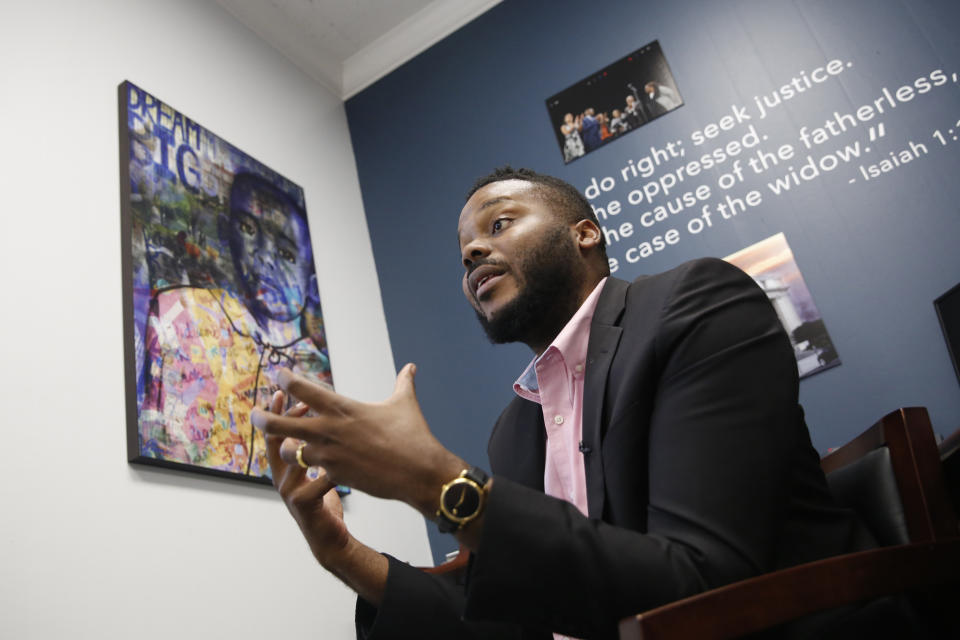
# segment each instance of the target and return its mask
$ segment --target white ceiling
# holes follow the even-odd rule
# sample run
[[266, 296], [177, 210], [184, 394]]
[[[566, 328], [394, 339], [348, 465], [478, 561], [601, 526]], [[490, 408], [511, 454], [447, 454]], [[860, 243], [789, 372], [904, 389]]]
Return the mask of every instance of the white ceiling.
[[502, 0], [216, 0], [219, 4], [262, 39], [274, 47], [306, 73], [345, 100], [497, 4]]

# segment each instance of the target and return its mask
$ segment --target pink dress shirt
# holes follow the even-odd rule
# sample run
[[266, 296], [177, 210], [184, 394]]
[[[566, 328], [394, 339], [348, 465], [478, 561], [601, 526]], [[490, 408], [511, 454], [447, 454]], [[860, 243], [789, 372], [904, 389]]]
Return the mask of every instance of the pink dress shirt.
[[588, 512], [584, 463], [580, 447], [582, 436], [582, 409], [585, 366], [591, 321], [606, 277], [595, 288], [563, 329], [543, 353], [533, 360], [514, 385], [514, 390], [519, 396], [542, 405], [547, 438], [544, 475], [544, 489], [546, 494], [572, 503], [586, 516]]
[[[546, 350], [532, 361], [514, 384], [514, 390], [519, 396], [542, 405], [547, 438], [544, 474], [544, 490], [546, 494], [572, 503], [585, 516], [588, 512], [584, 463], [580, 447], [582, 436], [582, 416], [584, 376], [591, 321], [606, 278], [600, 282]], [[576, 640], [554, 632], [554, 640]]]

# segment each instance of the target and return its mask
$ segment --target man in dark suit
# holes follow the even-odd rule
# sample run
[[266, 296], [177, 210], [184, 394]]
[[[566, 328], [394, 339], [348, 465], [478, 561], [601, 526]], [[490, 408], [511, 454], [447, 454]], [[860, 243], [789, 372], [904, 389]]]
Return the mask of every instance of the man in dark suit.
[[[536, 357], [514, 385], [517, 396], [499, 418], [488, 445], [493, 478], [444, 449], [430, 433], [415, 399], [412, 364], [400, 371], [395, 393], [383, 404], [359, 404], [290, 374], [280, 380], [284, 389], [314, 409], [316, 416], [302, 417], [305, 405], [279, 417], [282, 396], [274, 397], [273, 412], [256, 412], [254, 422], [266, 431], [275, 482], [319, 561], [358, 593], [358, 635], [371, 638], [611, 638], [622, 617], [735, 580], [861, 547], [857, 522], [832, 503], [797, 402], [797, 371], [790, 343], [763, 292], [741, 271], [719, 260], [699, 260], [629, 283], [609, 277], [602, 233], [589, 204], [575, 188], [554, 178], [508, 167], [478, 182], [459, 218], [465, 294], [493, 342], [524, 341]], [[403, 500], [458, 538], [474, 554], [465, 590], [366, 548], [348, 533], [332, 487], [340, 482], [381, 497]], [[307, 481], [302, 465], [322, 465], [327, 474]]]

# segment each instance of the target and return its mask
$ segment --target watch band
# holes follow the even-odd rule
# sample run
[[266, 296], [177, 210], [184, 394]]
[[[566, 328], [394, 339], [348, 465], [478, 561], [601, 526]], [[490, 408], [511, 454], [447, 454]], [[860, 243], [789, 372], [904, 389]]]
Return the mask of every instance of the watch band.
[[438, 529], [444, 533], [454, 533], [481, 513], [485, 503], [487, 493], [486, 486], [489, 480], [489, 475], [480, 468], [472, 466], [463, 470], [458, 477], [443, 485], [440, 497], [440, 506], [436, 513]]

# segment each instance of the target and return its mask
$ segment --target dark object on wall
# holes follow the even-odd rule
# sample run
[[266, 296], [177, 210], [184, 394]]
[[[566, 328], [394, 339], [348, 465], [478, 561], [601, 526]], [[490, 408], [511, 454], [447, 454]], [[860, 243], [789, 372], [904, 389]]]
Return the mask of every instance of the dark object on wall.
[[264, 406], [276, 388], [275, 374], [281, 369], [291, 369], [322, 383], [332, 383], [302, 188], [133, 84], [126, 81], [119, 86], [122, 264], [128, 461], [270, 484], [263, 435], [251, 425], [250, 414], [255, 406]]
[[565, 161], [569, 163], [614, 140], [683, 105], [683, 101], [658, 41], [653, 41], [547, 99], [546, 103], [551, 123]]
[[960, 382], [960, 282], [933, 302], [946, 342], [952, 364]]

